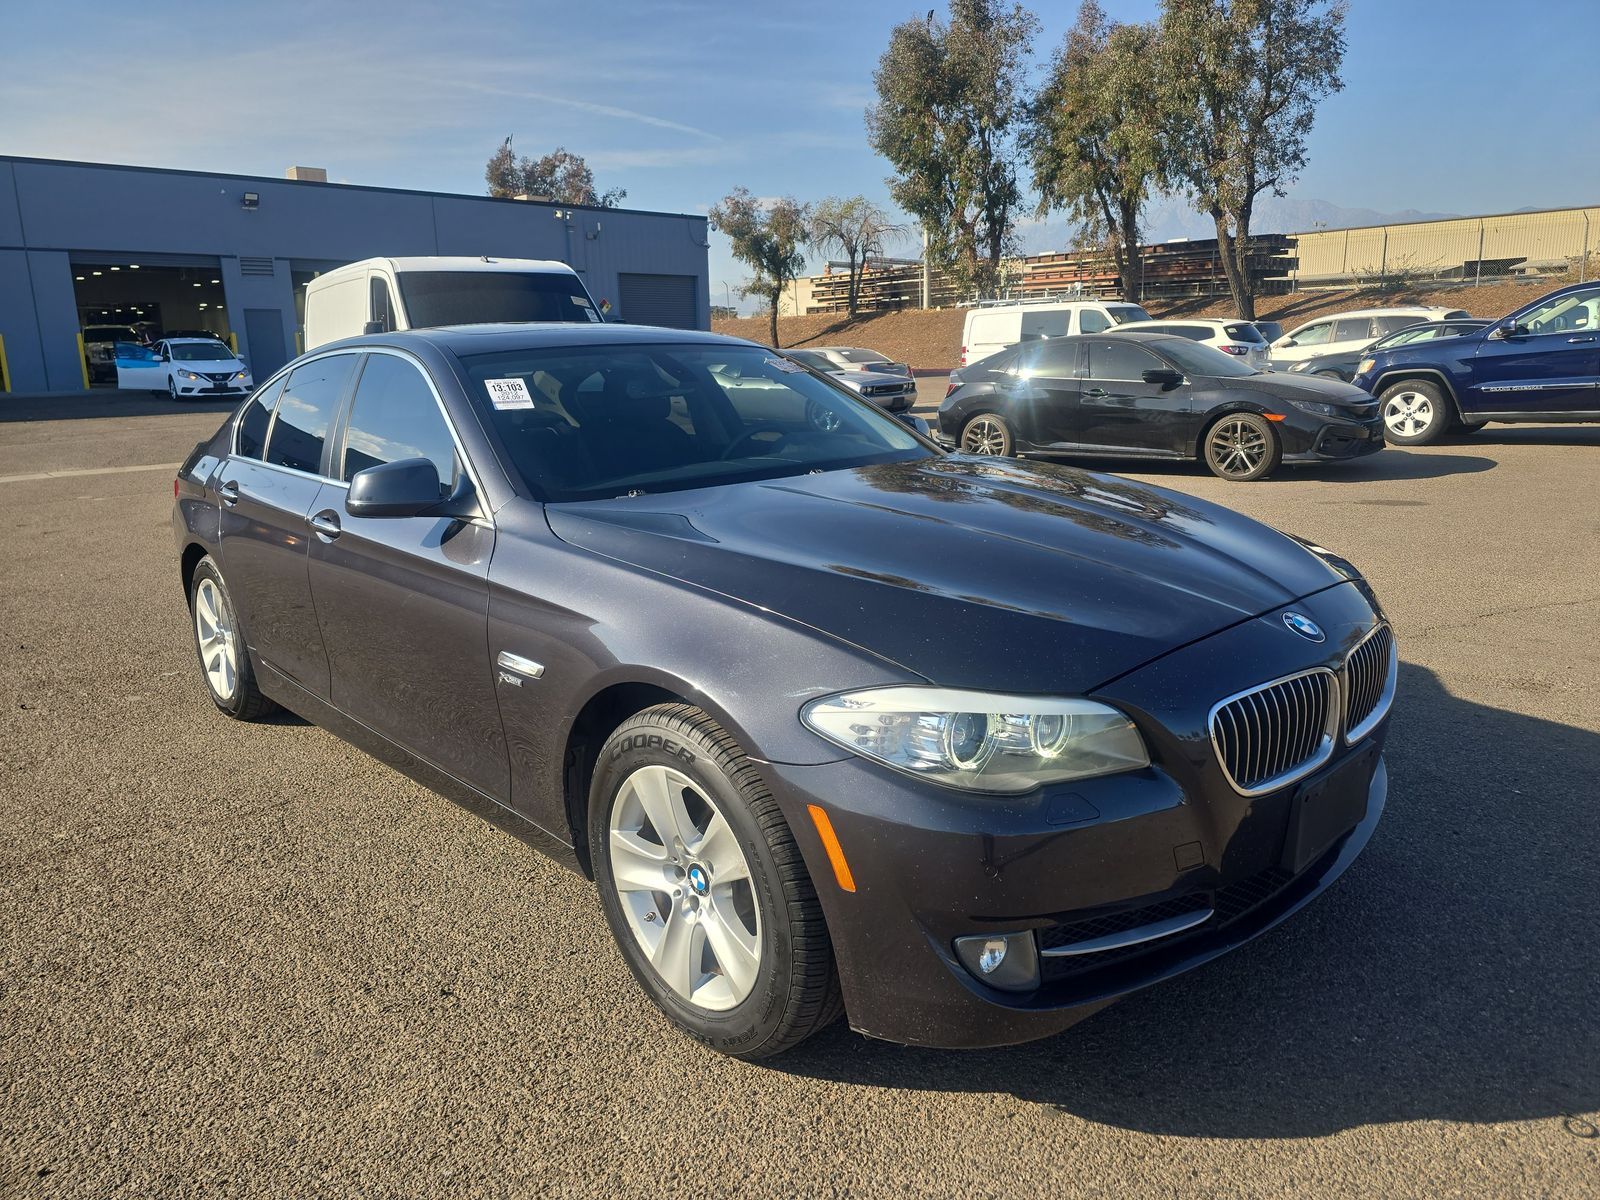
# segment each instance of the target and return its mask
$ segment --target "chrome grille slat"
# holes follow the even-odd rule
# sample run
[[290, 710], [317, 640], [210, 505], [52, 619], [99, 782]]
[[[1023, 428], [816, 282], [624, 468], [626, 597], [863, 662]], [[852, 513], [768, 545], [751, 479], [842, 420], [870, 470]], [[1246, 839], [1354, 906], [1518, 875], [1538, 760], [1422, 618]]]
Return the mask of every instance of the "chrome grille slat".
[[1385, 624], [1380, 624], [1348, 654], [1344, 667], [1345, 689], [1347, 693], [1345, 714], [1346, 742], [1354, 742], [1364, 736], [1382, 720], [1392, 700], [1397, 670], [1397, 655], [1392, 630]]
[[1337, 700], [1339, 692], [1332, 670], [1317, 668], [1259, 686], [1223, 700], [1212, 709], [1208, 724], [1218, 760], [1234, 789], [1248, 796], [1282, 787], [1319, 767], [1332, 756], [1339, 716]]

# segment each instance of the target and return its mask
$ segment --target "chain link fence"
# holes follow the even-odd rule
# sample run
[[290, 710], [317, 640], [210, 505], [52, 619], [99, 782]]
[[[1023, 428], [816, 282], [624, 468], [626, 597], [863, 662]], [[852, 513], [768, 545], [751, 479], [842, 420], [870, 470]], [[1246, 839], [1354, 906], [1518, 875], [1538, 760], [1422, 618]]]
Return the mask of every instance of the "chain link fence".
[[1392, 287], [1437, 281], [1473, 283], [1514, 278], [1585, 281], [1595, 278], [1600, 262], [1600, 207], [1594, 207], [1300, 233], [1295, 235], [1297, 266], [1293, 276], [1295, 289], [1358, 286]]

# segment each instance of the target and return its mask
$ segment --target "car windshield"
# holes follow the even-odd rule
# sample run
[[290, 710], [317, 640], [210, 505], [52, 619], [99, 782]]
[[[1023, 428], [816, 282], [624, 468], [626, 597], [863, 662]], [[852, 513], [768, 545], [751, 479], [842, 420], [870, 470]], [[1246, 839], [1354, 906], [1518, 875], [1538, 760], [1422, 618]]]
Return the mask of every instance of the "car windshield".
[[230, 360], [234, 357], [228, 347], [216, 342], [197, 342], [189, 343], [177, 342], [168, 344], [172, 359], [178, 361], [213, 361]]
[[1227, 354], [1208, 345], [1172, 338], [1149, 346], [1174, 363], [1187, 374], [1215, 377], [1239, 377], [1259, 374], [1242, 359]]
[[837, 372], [844, 369], [819, 352], [802, 350], [790, 350], [787, 354], [792, 358], [808, 367], [826, 372]]
[[457, 271], [404, 271], [398, 276], [409, 324], [414, 328], [501, 322], [598, 322], [600, 318], [576, 276], [562, 272]]
[[1224, 326], [1224, 333], [1231, 339], [1240, 343], [1263, 344], [1265, 340], [1258, 329], [1252, 323], [1235, 323]]
[[859, 364], [873, 364], [888, 363], [892, 361], [884, 355], [868, 350], [851, 348], [837, 351], [840, 356], [849, 362]]
[[510, 467], [534, 494], [551, 501], [579, 501], [787, 476], [931, 456], [930, 448], [894, 419], [767, 350], [736, 345], [665, 344], [531, 349], [463, 357], [470, 393], [498, 434]]
[[1113, 323], [1119, 325], [1133, 322], [1148, 321], [1152, 319], [1148, 313], [1137, 305], [1110, 305], [1105, 308], [1106, 314]]

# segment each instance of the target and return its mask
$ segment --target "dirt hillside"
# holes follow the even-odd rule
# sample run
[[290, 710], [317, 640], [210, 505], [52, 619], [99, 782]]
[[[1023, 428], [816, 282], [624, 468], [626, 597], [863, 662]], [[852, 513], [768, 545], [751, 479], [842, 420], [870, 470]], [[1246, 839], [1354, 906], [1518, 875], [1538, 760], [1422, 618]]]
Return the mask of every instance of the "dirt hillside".
[[[836, 314], [779, 318], [779, 339], [783, 348], [836, 344], [871, 348], [920, 370], [947, 370], [958, 364], [965, 309], [909, 310], [862, 317], [852, 322]], [[1479, 317], [1499, 317], [1556, 286], [1548, 281], [1529, 284], [1511, 283], [1379, 294], [1357, 290], [1305, 292], [1259, 298], [1257, 317], [1294, 325], [1316, 316], [1353, 308], [1400, 304], [1425, 304], [1461, 308]], [[1146, 305], [1153, 316], [1233, 316], [1232, 301], [1219, 298], [1178, 302], [1152, 302]], [[713, 321], [714, 331], [767, 343], [769, 322], [765, 316]]]

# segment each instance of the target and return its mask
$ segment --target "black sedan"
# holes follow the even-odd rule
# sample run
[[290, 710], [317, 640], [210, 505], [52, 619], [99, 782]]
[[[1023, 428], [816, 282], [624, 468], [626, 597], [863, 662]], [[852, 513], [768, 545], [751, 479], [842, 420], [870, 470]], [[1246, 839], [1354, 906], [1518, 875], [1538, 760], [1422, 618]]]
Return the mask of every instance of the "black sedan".
[[952, 374], [938, 420], [943, 438], [967, 453], [1032, 457], [1202, 459], [1214, 474], [1229, 480], [1248, 481], [1267, 477], [1279, 464], [1356, 458], [1384, 448], [1382, 425], [1374, 398], [1352, 385], [1255, 370], [1239, 360], [1187, 339], [1163, 334], [1120, 331], [1113, 337], [1069, 337], [1026, 343]]
[[[947, 455], [891, 418], [760, 345], [643, 326], [489, 326], [375, 335], [324, 346], [276, 374], [184, 463], [175, 482], [175, 547], [203, 679], [218, 710], [248, 720], [283, 706], [338, 733], [593, 879], [615, 942], [645, 993], [683, 1030], [720, 1051], [752, 1059], [779, 1053], [845, 1013], [854, 1028], [888, 1040], [940, 1046], [1002, 1045], [1058, 1032], [1117, 996], [1211, 960], [1284, 920], [1341, 876], [1371, 836], [1386, 799], [1383, 741], [1398, 667], [1390, 629], [1367, 584], [1346, 561], [1203, 501], [1055, 465]], [[1232, 996], [1192, 1019], [1226, 1021]]]

